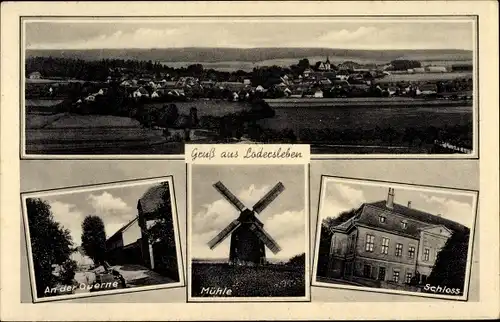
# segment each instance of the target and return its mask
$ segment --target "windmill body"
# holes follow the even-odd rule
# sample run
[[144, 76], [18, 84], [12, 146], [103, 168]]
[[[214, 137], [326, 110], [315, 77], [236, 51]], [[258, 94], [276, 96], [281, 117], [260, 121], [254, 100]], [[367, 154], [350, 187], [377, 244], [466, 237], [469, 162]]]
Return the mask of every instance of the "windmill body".
[[254, 265], [265, 264], [265, 244], [251, 229], [253, 223], [255, 223], [261, 227], [264, 225], [256, 218], [254, 213], [249, 210], [245, 210], [240, 216], [239, 220], [242, 224], [237, 228], [235, 229], [231, 235], [230, 252], [229, 263], [235, 265], [243, 265], [252, 266]]
[[240, 211], [239, 217], [232, 222], [208, 243], [210, 249], [214, 248], [231, 234], [229, 264], [251, 266], [266, 264], [265, 247], [269, 248], [274, 254], [281, 250], [279, 246], [264, 229], [263, 224], [256, 215], [264, 210], [284, 189], [284, 185], [280, 182], [272, 189], [258, 202], [254, 206], [251, 210], [245, 207], [220, 181], [213, 185], [232, 205]]

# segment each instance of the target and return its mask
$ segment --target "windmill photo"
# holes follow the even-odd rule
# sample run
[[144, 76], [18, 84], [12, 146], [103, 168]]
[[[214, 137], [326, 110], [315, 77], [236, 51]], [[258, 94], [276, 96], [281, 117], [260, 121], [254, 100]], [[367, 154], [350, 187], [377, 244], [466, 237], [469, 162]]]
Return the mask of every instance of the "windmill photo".
[[233, 194], [229, 190], [222, 182], [219, 181], [212, 186], [220, 193], [240, 212], [239, 217], [232, 222], [212, 239], [207, 244], [212, 250], [230, 235], [231, 235], [229, 262], [230, 265], [239, 265], [252, 266], [266, 264], [265, 247], [269, 248], [276, 255], [281, 249], [275, 240], [264, 230], [262, 222], [258, 219], [256, 215], [261, 213], [267, 206], [283, 192], [285, 188], [280, 181], [250, 209], [248, 208]]

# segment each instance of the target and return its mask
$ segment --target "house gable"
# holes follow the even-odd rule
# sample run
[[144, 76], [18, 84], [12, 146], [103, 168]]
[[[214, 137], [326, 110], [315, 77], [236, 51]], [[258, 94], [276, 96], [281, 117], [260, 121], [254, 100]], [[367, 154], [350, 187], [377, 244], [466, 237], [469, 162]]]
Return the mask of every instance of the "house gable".
[[453, 233], [453, 231], [442, 225], [433, 225], [435, 226], [431, 226], [421, 229], [422, 232], [438, 235], [447, 237], [448, 239]]

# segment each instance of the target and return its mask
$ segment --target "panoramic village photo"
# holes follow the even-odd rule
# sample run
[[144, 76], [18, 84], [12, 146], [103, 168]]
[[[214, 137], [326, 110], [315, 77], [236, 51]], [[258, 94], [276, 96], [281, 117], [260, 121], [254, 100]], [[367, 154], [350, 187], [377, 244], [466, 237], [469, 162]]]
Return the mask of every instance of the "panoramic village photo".
[[432, 297], [467, 300], [467, 296], [476, 210], [477, 192], [425, 187], [382, 182], [327, 177], [323, 177], [317, 233], [315, 263], [313, 275], [313, 286], [318, 286], [378, 291]]
[[191, 213], [188, 218], [188, 301], [307, 301], [309, 297], [308, 217], [306, 215], [306, 194], [305, 189], [306, 171], [304, 165], [225, 165], [193, 165], [191, 184]]
[[185, 18], [136, 20], [99, 18], [71, 20], [64, 18], [34, 21], [27, 19], [23, 20], [24, 66], [22, 117], [23, 157], [66, 155], [183, 155], [185, 143], [298, 143], [311, 145], [311, 154], [332, 155], [337, 154], [476, 155], [478, 115], [476, 101], [476, 21], [471, 17], [369, 18], [336, 17], [307, 19], [275, 18]]
[[132, 183], [110, 184], [81, 188], [27, 194], [23, 196], [24, 218], [32, 287], [33, 302], [37, 302], [131, 291], [173, 287], [180, 287], [184, 285], [176, 213], [172, 196], [172, 178], [150, 180], [139, 180]]

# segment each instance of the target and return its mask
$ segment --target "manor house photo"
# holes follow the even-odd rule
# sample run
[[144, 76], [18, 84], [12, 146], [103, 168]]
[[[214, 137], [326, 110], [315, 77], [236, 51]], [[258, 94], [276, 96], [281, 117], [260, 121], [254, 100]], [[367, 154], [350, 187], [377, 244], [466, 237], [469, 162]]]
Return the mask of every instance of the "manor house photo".
[[[429, 277], [437, 265], [438, 256], [442, 249], [447, 249], [444, 253], [450, 254], [449, 249], [452, 245], [457, 246], [452, 236], [465, 235], [465, 247], [460, 248], [467, 259], [467, 248], [469, 229], [458, 222], [444, 218], [442, 214], [433, 214], [413, 208], [410, 200], [404, 206], [395, 202], [395, 189], [389, 187], [386, 200], [364, 203], [359, 207], [343, 213], [335, 219], [340, 219], [334, 226], [329, 228], [330, 244], [322, 248], [330, 250], [323, 260], [325, 270], [318, 274], [317, 281], [347, 285], [382, 288], [404, 291], [422, 292], [425, 285], [429, 283], [435, 286], [435, 278], [430, 282]], [[453, 266], [452, 261], [448, 262], [448, 255], [443, 255], [440, 265]], [[463, 275], [460, 287], [456, 290], [457, 294], [463, 292]], [[446, 284], [448, 280], [438, 278], [441, 284], [451, 286]], [[323, 227], [322, 232], [322, 239], [328, 242]], [[435, 270], [434, 275], [438, 276], [440, 268]]]

